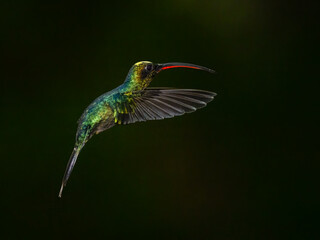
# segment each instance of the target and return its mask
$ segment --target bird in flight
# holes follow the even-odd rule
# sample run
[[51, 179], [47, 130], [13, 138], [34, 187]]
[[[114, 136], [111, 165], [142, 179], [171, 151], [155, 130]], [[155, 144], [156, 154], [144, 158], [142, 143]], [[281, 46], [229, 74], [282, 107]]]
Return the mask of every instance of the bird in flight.
[[207, 71], [214, 74], [214, 70], [204, 67], [192, 64], [184, 63], [173, 63], [157, 64], [147, 61], [142, 61], [134, 64], [131, 68], [123, 84], [116, 88], [102, 95], [93, 101], [85, 110], [79, 120], [76, 136], [76, 141], [62, 180], [59, 197], [61, 197], [63, 189], [66, 185], [81, 150], [89, 139], [94, 135], [106, 130], [116, 125], [124, 125], [142, 121], [153, 120], [159, 120], [181, 115], [195, 111], [200, 108], [205, 107], [208, 102], [212, 101], [216, 94], [209, 91], [190, 89], [158, 88], [148, 88], [148, 86], [156, 75], [163, 70], [173, 68], [189, 68]]

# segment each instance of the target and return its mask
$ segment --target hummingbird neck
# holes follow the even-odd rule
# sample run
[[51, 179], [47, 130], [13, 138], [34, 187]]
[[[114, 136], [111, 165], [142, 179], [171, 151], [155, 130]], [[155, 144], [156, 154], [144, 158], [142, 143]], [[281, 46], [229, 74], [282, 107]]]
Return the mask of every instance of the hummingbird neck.
[[138, 91], [142, 89], [140, 86], [136, 81], [127, 80], [122, 84], [121, 89], [121, 90], [125, 92], [129, 92]]
[[122, 86], [123, 86], [123, 90], [124, 89], [127, 91], [140, 91], [146, 88], [150, 83], [152, 79], [147, 78], [143, 79], [140, 78], [140, 76], [136, 76], [135, 74], [128, 74], [128, 75]]

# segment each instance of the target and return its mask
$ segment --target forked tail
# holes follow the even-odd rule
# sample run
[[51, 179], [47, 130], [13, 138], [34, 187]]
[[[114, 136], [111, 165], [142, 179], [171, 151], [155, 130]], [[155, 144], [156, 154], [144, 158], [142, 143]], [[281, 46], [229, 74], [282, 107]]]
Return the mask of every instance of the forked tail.
[[59, 196], [61, 198], [63, 190], [63, 189], [66, 185], [72, 171], [77, 160], [79, 154], [82, 148], [82, 146], [75, 146], [68, 162], [64, 175], [62, 180], [62, 184], [60, 189]]

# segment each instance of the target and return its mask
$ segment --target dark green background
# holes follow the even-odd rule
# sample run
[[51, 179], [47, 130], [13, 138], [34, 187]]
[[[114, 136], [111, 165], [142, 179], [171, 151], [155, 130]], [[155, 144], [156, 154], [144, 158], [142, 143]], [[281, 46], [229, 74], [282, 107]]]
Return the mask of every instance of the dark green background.
[[[4, 58], [1, 74], [1, 231], [2, 239], [26, 239], [30, 237], [46, 239], [309, 239], [315, 239], [319, 226], [319, 171], [315, 164], [316, 157], [320, 157], [318, 131], [319, 103], [317, 99], [318, 91], [315, 84], [319, 79], [319, 41], [315, 36], [320, 24], [315, 18], [317, 8], [305, 2], [256, 1], [250, 0], [189, 1], [185, 0], [167, 1], [137, 1], [46, 3], [31, 1], [8, 1], [1, 4], [1, 54]], [[62, 199], [57, 197], [62, 177], [74, 143], [77, 119], [92, 100], [122, 83], [131, 65], [143, 59], [161, 63], [174, 61], [194, 63], [215, 69], [219, 74], [212, 75], [205, 72], [183, 69], [168, 70], [156, 77], [151, 86], [204, 89], [218, 93], [217, 98], [205, 108], [194, 113], [172, 119], [115, 127], [93, 138], [83, 150]]]

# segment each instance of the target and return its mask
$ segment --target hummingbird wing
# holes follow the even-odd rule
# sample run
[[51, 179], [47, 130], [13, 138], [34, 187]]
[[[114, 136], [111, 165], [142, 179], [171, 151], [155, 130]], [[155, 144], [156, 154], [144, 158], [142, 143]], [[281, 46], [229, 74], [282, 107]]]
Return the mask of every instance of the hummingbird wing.
[[197, 109], [205, 107], [207, 103], [213, 100], [217, 93], [202, 90], [188, 89], [153, 88], [146, 88], [145, 90], [131, 94], [124, 103], [118, 106], [119, 110], [115, 119], [115, 123], [120, 124], [128, 124], [141, 121], [154, 120], [159, 120], [173, 117], [196, 111]]

